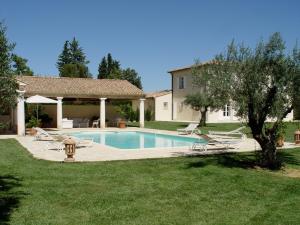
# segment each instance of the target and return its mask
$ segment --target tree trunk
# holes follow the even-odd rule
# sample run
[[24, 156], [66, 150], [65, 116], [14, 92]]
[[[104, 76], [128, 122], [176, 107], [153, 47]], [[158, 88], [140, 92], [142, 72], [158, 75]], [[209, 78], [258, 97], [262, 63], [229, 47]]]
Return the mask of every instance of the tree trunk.
[[201, 112], [201, 116], [199, 124], [200, 127], [202, 127], [206, 126], [206, 119], [207, 107], [204, 108], [204, 109], [199, 112]]
[[280, 167], [281, 165], [277, 158], [276, 139], [276, 138], [273, 132], [269, 131], [267, 133], [266, 131], [266, 135], [260, 134], [261, 135], [256, 135], [254, 136], [255, 140], [257, 140], [260, 145], [261, 149], [262, 149], [261, 154], [261, 158], [260, 160], [261, 166], [266, 167], [272, 169], [276, 169]]

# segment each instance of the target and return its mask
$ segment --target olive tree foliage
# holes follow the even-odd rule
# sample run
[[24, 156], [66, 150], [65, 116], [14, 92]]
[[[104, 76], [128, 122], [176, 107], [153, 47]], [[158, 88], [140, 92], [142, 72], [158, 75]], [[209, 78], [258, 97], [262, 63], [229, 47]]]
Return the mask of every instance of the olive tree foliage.
[[195, 92], [186, 96], [184, 103], [191, 106], [195, 111], [200, 111], [201, 115], [199, 124], [201, 127], [206, 125], [206, 115], [209, 110], [212, 111], [222, 109], [229, 101], [228, 95], [227, 95], [222, 92], [226, 91], [226, 86], [228, 83], [220, 81], [219, 79], [211, 79], [211, 74], [209, 70], [210, 64], [202, 64], [197, 60], [192, 69], [193, 83], [193, 88]]
[[12, 51], [14, 48], [15, 44], [9, 42], [9, 41], [6, 35], [6, 31], [7, 29], [5, 25], [1, 22], [0, 23], [0, 115], [4, 113], [8, 112], [9, 109], [15, 105], [18, 94], [16, 92], [18, 85], [13, 74], [12, 67], [11, 69], [12, 57]]
[[[223, 97], [232, 100], [232, 106], [235, 110], [238, 117], [245, 118], [252, 132], [253, 137], [259, 144], [262, 150], [260, 160], [261, 165], [270, 168], [278, 168], [281, 164], [277, 157], [276, 139], [282, 127], [283, 120], [293, 109], [293, 102], [296, 96], [300, 94], [300, 52], [296, 45], [291, 54], [287, 52], [285, 44], [279, 33], [274, 33], [267, 42], [261, 41], [257, 44], [256, 48], [252, 49], [242, 44], [236, 45], [233, 41], [228, 47], [226, 52], [215, 57], [208, 68], [203, 68], [210, 76], [210, 81], [224, 83], [221, 87]], [[272, 119], [274, 123], [267, 123], [267, 119]]]

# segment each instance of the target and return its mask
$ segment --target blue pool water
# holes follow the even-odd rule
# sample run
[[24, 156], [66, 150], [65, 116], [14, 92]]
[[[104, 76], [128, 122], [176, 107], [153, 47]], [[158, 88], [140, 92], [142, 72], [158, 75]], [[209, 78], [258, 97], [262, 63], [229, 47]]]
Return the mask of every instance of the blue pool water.
[[145, 132], [137, 132], [133, 131], [127, 132], [81, 132], [73, 133], [70, 135], [83, 139], [87, 138], [89, 139], [93, 138], [94, 142], [107, 145], [113, 147], [121, 149], [133, 149], [148, 148], [171, 147], [177, 147], [190, 146], [196, 141], [201, 141], [206, 142], [205, 139], [194, 138], [181, 136], [170, 135], [149, 133]]

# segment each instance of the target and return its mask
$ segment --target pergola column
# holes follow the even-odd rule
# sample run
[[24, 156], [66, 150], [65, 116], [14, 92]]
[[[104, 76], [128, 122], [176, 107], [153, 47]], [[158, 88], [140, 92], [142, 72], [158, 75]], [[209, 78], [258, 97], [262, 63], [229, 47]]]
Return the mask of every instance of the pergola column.
[[140, 108], [139, 106], [140, 111], [139, 116], [139, 120], [140, 128], [144, 128], [144, 103], [145, 99], [140, 99]]
[[105, 110], [105, 100], [108, 98], [100, 98], [100, 128], [105, 128], [105, 117], [106, 119]]
[[62, 101], [63, 97], [57, 97], [57, 127], [58, 129], [62, 129], [62, 119], [63, 115], [62, 106]]
[[18, 94], [19, 94], [17, 102], [17, 131], [18, 135], [23, 136], [25, 135], [25, 106], [24, 101], [25, 103], [24, 97], [25, 91], [23, 91], [17, 90]]

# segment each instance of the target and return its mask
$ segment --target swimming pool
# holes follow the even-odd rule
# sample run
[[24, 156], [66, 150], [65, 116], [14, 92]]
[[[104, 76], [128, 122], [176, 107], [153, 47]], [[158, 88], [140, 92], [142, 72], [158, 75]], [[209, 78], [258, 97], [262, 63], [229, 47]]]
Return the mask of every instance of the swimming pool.
[[83, 139], [87, 138], [89, 139], [93, 138], [94, 142], [102, 144], [121, 149], [135, 149], [154, 148], [158, 148], [181, 147], [190, 146], [196, 141], [203, 141], [204, 144], [207, 140], [203, 139], [187, 137], [171, 135], [150, 133], [146, 132], [132, 131], [111, 132], [110, 131], [106, 132], [78, 132], [70, 134], [75, 137]]

